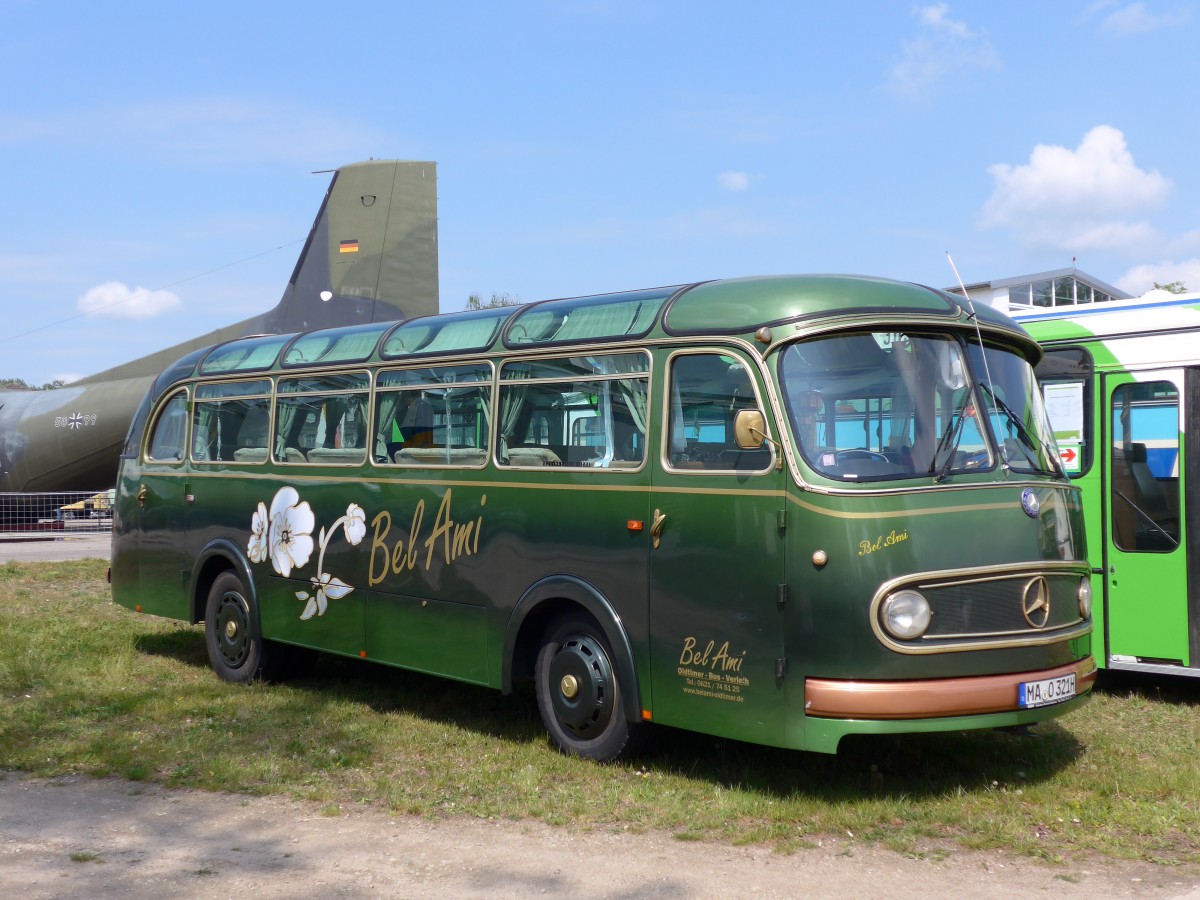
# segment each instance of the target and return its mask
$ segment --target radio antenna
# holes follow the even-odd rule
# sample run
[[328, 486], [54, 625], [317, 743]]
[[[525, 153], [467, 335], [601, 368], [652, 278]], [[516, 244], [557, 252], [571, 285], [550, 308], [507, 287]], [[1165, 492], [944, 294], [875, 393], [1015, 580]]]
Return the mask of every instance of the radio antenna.
[[[1001, 417], [997, 406], [997, 399], [979, 323], [973, 302], [966, 288], [949, 251], [946, 251], [946, 255], [966, 302], [969, 312], [969, 317], [973, 321], [979, 345], [988, 387], [994, 421]], [[1002, 438], [999, 442], [999, 447], [1002, 459], [1002, 467], [1006, 475], [1011, 471], [1005, 442]]]

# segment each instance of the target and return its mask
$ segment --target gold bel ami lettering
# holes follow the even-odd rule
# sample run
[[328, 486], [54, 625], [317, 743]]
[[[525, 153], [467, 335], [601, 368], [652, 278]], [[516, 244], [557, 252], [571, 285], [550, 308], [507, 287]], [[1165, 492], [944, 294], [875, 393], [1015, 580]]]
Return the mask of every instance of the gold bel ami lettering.
[[[426, 551], [422, 566], [426, 572], [432, 567], [435, 552], [440, 549], [441, 561], [448, 566], [462, 556], [474, 555], [478, 552], [483, 520], [482, 514], [475, 519], [464, 523], [455, 522], [452, 515], [452, 489], [447, 489], [439, 505], [432, 530], [422, 542], [421, 534], [425, 508], [424, 500], [418, 501], [411, 520], [407, 538], [398, 537], [393, 544], [388, 541], [393, 519], [388, 511], [382, 511], [372, 520], [373, 534], [369, 564], [368, 585], [374, 586], [383, 582], [391, 575], [398, 575], [415, 570], [421, 560], [418, 548], [423, 545]], [[486, 494], [480, 497], [480, 507], [486, 506]]]

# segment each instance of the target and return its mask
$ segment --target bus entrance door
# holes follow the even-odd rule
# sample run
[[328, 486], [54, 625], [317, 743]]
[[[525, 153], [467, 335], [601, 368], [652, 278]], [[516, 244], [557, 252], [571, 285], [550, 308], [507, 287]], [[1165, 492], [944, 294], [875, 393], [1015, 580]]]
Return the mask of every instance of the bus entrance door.
[[1197, 619], [1187, 586], [1187, 549], [1183, 526], [1187, 475], [1182, 437], [1187, 413], [1185, 384], [1195, 380], [1198, 372], [1178, 368], [1106, 375], [1104, 382], [1105, 405], [1103, 454], [1106, 518], [1104, 554], [1107, 656], [1111, 667], [1194, 666], [1199, 662], [1195, 648]]
[[191, 489], [185, 460], [188, 408], [188, 393], [179, 390], [164, 406], [151, 428], [144, 464], [135, 470], [126, 490], [137, 502], [129, 508], [134, 520], [130, 534], [136, 535], [139, 595], [142, 611], [155, 615], [192, 620], [187, 594], [193, 562], [187, 528]]
[[771, 448], [739, 452], [734, 439], [732, 420], [740, 403], [754, 403], [755, 393], [747, 370], [724, 354], [677, 354], [670, 363], [673, 433], [669, 453], [654, 471], [649, 576], [654, 721], [707, 733], [780, 746], [784, 736], [784, 607], [779, 586], [784, 582], [783, 471], [774, 469]]

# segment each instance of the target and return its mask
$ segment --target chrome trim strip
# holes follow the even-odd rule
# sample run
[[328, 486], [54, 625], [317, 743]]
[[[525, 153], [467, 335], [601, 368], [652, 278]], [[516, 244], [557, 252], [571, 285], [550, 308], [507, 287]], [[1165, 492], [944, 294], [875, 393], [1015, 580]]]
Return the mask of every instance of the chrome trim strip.
[[944, 570], [900, 576], [886, 581], [877, 589], [869, 608], [870, 625], [877, 639], [890, 650], [907, 655], [961, 652], [1021, 646], [1042, 646], [1085, 636], [1092, 631], [1092, 621], [1080, 619], [1049, 631], [1031, 630], [1019, 632], [990, 633], [970, 638], [966, 635], [924, 636], [919, 639], [930, 643], [914, 643], [902, 642], [886, 632], [881, 623], [880, 608], [885, 598], [902, 587], [921, 588], [948, 587], [1049, 575], [1077, 575], [1081, 578], [1091, 576], [1087, 562], [1046, 560], [1019, 564], [998, 565], [967, 570]]

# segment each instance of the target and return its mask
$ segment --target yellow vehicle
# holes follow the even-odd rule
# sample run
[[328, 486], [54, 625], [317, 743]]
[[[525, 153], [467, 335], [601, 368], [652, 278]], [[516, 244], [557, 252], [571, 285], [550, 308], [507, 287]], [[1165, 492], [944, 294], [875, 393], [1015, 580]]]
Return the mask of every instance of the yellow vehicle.
[[115, 492], [115, 488], [85, 496], [73, 502], [60, 506], [58, 518], [64, 519], [77, 518], [104, 518], [111, 517]]

